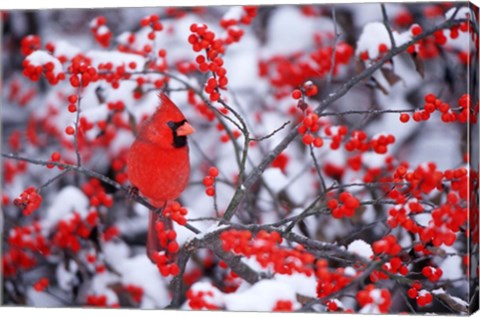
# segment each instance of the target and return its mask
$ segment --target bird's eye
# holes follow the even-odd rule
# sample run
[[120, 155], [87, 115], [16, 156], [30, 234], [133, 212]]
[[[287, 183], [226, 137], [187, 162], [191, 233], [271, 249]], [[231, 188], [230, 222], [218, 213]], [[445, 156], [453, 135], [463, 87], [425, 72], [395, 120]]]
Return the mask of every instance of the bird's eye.
[[176, 127], [176, 126], [175, 122], [171, 121], [168, 121], [167, 124], [171, 129], [175, 129]]

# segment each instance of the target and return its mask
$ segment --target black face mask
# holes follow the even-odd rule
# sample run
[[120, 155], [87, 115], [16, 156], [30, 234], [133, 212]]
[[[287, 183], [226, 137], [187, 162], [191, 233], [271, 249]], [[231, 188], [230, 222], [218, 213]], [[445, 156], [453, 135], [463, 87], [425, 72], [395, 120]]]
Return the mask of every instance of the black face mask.
[[187, 145], [187, 137], [185, 136], [178, 136], [177, 133], [177, 129], [187, 122], [187, 120], [181, 120], [183, 121], [177, 122], [170, 121], [166, 124], [169, 126], [172, 131], [173, 135], [173, 145], [175, 148], [179, 148], [183, 147]]

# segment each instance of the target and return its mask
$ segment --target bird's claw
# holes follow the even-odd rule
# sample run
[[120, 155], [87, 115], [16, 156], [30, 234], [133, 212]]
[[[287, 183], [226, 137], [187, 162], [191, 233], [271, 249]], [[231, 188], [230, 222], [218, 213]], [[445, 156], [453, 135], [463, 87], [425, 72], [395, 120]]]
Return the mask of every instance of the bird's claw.
[[133, 186], [130, 186], [127, 191], [127, 195], [128, 199], [129, 199], [133, 200], [134, 198], [139, 196], [139, 189], [137, 187]]

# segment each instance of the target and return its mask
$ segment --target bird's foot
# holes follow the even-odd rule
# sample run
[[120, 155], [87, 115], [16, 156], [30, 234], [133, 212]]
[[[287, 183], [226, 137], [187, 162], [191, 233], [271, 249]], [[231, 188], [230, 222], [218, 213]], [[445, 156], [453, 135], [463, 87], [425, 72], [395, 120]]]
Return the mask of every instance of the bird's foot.
[[128, 188], [127, 193], [127, 198], [131, 200], [139, 196], [139, 189], [137, 187], [133, 186], [132, 186]]

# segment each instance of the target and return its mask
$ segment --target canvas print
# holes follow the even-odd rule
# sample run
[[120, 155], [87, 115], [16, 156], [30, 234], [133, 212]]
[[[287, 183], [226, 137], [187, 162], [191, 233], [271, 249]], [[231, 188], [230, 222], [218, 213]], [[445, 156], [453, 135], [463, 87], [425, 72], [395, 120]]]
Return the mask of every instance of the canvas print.
[[37, 307], [86, 307], [196, 310], [420, 314], [470, 314], [478, 309], [478, 87], [479, 11], [469, 2], [394, 3], [162, 7], [95, 9], [11, 10], [2, 12], [1, 66], [2, 258], [1, 305]]

